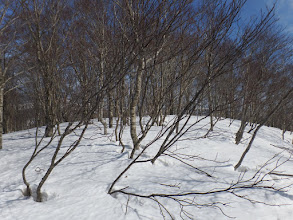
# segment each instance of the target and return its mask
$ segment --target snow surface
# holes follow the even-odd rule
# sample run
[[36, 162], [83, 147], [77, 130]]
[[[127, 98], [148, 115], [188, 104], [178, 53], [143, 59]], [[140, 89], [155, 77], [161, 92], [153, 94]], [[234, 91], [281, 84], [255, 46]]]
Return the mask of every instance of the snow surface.
[[[35, 140], [35, 130], [31, 129], [4, 135], [4, 146], [0, 153], [0, 220], [16, 219], [23, 220], [79, 220], [84, 219], [88, 220], [153, 219], [163, 219], [158, 204], [152, 200], [119, 194], [109, 195], [107, 192], [111, 183], [127, 166], [132, 161], [128, 158], [131, 151], [131, 141], [128, 127], [124, 132], [123, 140], [127, 150], [121, 154], [121, 146], [116, 142], [113, 129], [109, 129], [109, 135], [103, 135], [102, 126], [95, 120], [87, 131], [79, 147], [68, 157], [56, 167], [43, 187], [43, 192], [48, 200], [39, 204], [32, 199], [24, 197], [22, 193], [24, 189], [21, 173], [23, 167], [29, 158], [34, 148]], [[115, 187], [117, 189], [128, 187], [126, 191], [147, 195], [153, 193], [174, 193], [194, 191], [201, 192], [224, 188], [237, 181], [240, 175], [244, 175], [243, 179], [248, 179], [258, 171], [262, 165], [275, 156], [266, 167], [262, 168], [262, 173], [268, 172], [277, 165], [288, 159], [289, 160], [275, 171], [293, 174], [293, 159], [289, 159], [293, 149], [291, 142], [293, 135], [287, 132], [283, 141], [281, 130], [269, 127], [263, 127], [259, 132], [241, 167], [235, 172], [233, 167], [238, 161], [249, 141], [251, 134], [245, 133], [243, 142], [238, 145], [234, 144], [235, 134], [240, 124], [239, 120], [234, 122], [229, 127], [230, 119], [220, 120], [207, 138], [196, 139], [207, 131], [209, 120], [205, 119], [187, 133], [169, 151], [185, 157], [183, 154], [196, 156], [194, 160], [186, 161], [198, 168], [212, 175], [212, 179], [179, 161], [166, 156], [159, 158], [155, 164], [147, 163], [136, 164], [126, 173], [122, 177]], [[192, 219], [206, 220], [213, 219], [228, 219], [232, 218], [244, 220], [285, 220], [293, 219], [293, 189], [289, 186], [286, 191], [274, 192], [262, 189], [244, 189], [237, 192], [243, 196], [270, 204], [252, 203], [229, 193], [222, 193], [182, 198], [180, 199], [193, 199], [199, 207], [185, 207]], [[31, 184], [38, 184], [44, 174], [56, 145], [56, 141], [36, 159], [27, 170], [27, 178]], [[180, 206], [175, 201], [165, 198], [157, 198], [169, 211], [175, 219], [188, 219], [180, 211]], [[267, 175], [268, 185], [273, 184], [277, 187], [287, 186], [293, 183], [293, 178], [274, 175]], [[163, 138], [148, 149], [141, 159], [148, 159], [155, 155], [157, 149]], [[161, 127], [153, 127], [142, 144], [146, 144], [155, 137]], [[64, 149], [77, 138], [72, 134], [64, 142]], [[210, 204], [215, 202], [221, 209], [211, 206], [200, 206], [200, 204]], [[167, 220], [171, 218], [164, 213]], [[193, 117], [191, 121], [195, 121], [197, 117]]]

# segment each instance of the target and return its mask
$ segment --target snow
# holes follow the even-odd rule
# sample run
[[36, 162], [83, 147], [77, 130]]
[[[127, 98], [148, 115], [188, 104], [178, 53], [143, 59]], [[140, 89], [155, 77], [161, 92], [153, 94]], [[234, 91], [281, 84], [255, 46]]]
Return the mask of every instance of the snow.
[[[124, 132], [123, 141], [126, 146], [125, 152], [121, 154], [121, 146], [115, 141], [114, 130], [109, 128], [109, 135], [103, 135], [101, 124], [95, 121], [89, 127], [82, 141], [76, 150], [56, 167], [42, 189], [47, 201], [38, 204], [31, 198], [24, 197], [22, 192], [25, 188], [22, 179], [21, 171], [24, 165], [30, 157], [35, 145], [35, 130], [31, 129], [4, 135], [4, 146], [0, 153], [0, 220], [16, 219], [51, 220], [81, 219], [94, 220], [99, 219], [108, 220], [164, 219], [157, 203], [151, 199], [135, 197], [117, 193], [112, 195], [107, 194], [108, 189], [117, 176], [132, 162], [129, 158], [131, 141], [128, 127]], [[234, 144], [235, 133], [240, 125], [240, 121], [235, 121], [229, 126], [231, 120], [227, 119], [220, 120], [207, 138], [196, 139], [208, 130], [209, 119], [205, 119], [198, 124], [188, 132], [170, 149], [169, 154], [175, 153], [186, 159], [186, 155], [194, 155], [195, 159], [185, 161], [197, 168], [212, 175], [212, 179], [195, 169], [167, 156], [163, 156], [154, 163], [139, 163], [132, 166], [129, 171], [125, 173], [113, 189], [119, 189], [129, 187], [124, 191], [145, 195], [155, 193], [204, 192], [224, 188], [237, 181], [239, 177], [244, 175], [243, 179], [249, 179], [269, 160], [269, 165], [261, 169], [261, 174], [268, 172], [278, 164], [288, 160], [285, 164], [277, 168], [276, 172], [293, 174], [293, 160], [289, 159], [293, 149], [292, 142], [292, 135], [288, 132], [284, 134], [286, 139], [282, 140], [282, 131], [276, 128], [266, 127], [261, 128], [252, 147], [246, 156], [241, 167], [235, 171], [233, 166], [237, 163], [246, 147], [252, 134], [245, 132], [243, 141], [238, 145]], [[274, 192], [263, 189], [243, 189], [236, 192], [243, 196], [247, 196], [251, 199], [270, 204], [254, 203], [226, 192], [206, 195], [198, 195], [185, 198], [192, 199], [199, 204], [224, 203], [217, 205], [223, 210], [210, 206], [186, 207], [191, 219], [207, 220], [212, 219], [227, 219], [231, 217], [242, 220], [253, 219], [261, 220], [274, 219], [286, 220], [292, 219], [293, 211], [293, 189], [289, 186], [286, 191]], [[57, 142], [56, 139], [48, 149], [40, 154], [27, 170], [27, 179], [34, 187], [38, 184], [45, 172]], [[175, 219], [181, 219], [180, 214], [181, 207], [173, 200], [166, 198], [157, 198], [168, 210]], [[273, 184], [276, 188], [293, 184], [293, 178], [284, 176], [268, 175], [265, 180], [271, 181], [264, 184]], [[162, 138], [147, 149], [140, 159], [148, 159], [155, 155]], [[161, 127], [154, 126], [143, 142], [143, 146], [155, 137]], [[65, 150], [77, 137], [73, 134], [65, 139], [63, 146]], [[183, 220], [188, 218], [181, 213]], [[166, 220], [171, 218], [165, 213]], [[197, 117], [193, 117], [190, 121], [195, 121]]]

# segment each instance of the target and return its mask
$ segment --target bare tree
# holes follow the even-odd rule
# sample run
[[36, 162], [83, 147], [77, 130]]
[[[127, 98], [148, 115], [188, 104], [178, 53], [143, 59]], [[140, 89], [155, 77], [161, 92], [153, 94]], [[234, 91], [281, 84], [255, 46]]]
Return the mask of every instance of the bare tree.
[[[13, 70], [11, 70], [12, 65], [15, 60], [16, 56], [16, 51], [15, 47], [16, 37], [15, 29], [12, 26], [16, 20], [17, 16], [15, 12], [17, 10], [17, 6], [16, 1], [2, 0], [0, 2], [1, 7], [0, 10], [0, 151], [2, 148], [3, 120], [4, 93], [5, 87], [9, 81], [11, 81], [16, 73], [9, 76], [8, 72]], [[6, 93], [16, 88], [12, 87], [7, 90], [6, 89]]]
[[30, 73], [30, 81], [34, 82], [35, 93], [37, 102], [36, 105], [40, 105], [46, 128], [46, 137], [52, 136], [54, 132], [54, 128], [58, 123], [58, 114], [59, 98], [57, 94], [60, 89], [60, 78], [61, 70], [64, 66], [64, 58], [62, 57], [64, 54], [64, 45], [61, 43], [65, 41], [67, 36], [66, 34], [67, 28], [66, 19], [68, 19], [68, 11], [64, 1], [60, 1], [56, 2], [52, 1], [39, 1], [35, 0], [31, 2], [27, 1], [23, 1], [22, 4], [21, 18], [24, 24], [24, 37], [28, 38], [25, 46], [27, 50], [26, 53], [29, 53], [29, 61], [33, 67]]
[[[82, 140], [89, 123], [103, 103], [105, 98], [107, 97], [107, 93], [112, 91], [124, 78], [129, 69], [132, 64], [130, 61], [128, 65], [120, 65], [121, 59], [118, 53], [113, 59], [111, 71], [112, 71], [111, 77], [104, 77], [109, 70], [101, 71], [101, 59], [95, 60], [96, 56], [92, 56], [93, 51], [85, 50], [85, 46], [90, 46], [87, 36], [88, 32], [80, 32], [82, 27], [86, 27], [84, 17], [82, 12], [87, 13], [90, 12], [81, 10], [85, 8], [73, 7], [68, 3], [62, 2], [64, 11], [66, 16], [60, 18], [59, 22], [70, 21], [64, 32], [60, 33], [62, 41], [56, 41], [56, 48], [63, 46], [62, 54], [59, 56], [57, 61], [67, 65], [59, 69], [61, 78], [59, 82], [53, 81], [59, 88], [62, 84], [62, 89], [58, 89], [54, 91], [55, 96], [66, 98], [63, 104], [62, 117], [68, 122], [63, 130], [60, 129], [60, 135], [57, 136], [58, 129], [54, 129], [52, 136], [47, 138], [46, 129], [43, 135], [39, 127], [36, 128], [35, 142], [35, 147], [30, 158], [23, 168], [22, 173], [23, 181], [26, 186], [24, 195], [29, 196], [34, 196], [35, 201], [40, 202], [45, 201], [45, 196], [42, 192], [42, 188], [54, 169], [75, 150]], [[46, 171], [44, 175], [37, 185], [37, 189], [32, 189], [31, 183], [27, 178], [27, 169], [31, 164], [42, 152], [47, 152], [48, 163], [44, 164]], [[63, 146], [63, 141], [71, 135], [69, 146]], [[49, 63], [48, 68], [55, 68], [55, 63]], [[52, 152], [49, 147], [56, 143], [56, 146]], [[119, 36], [113, 31], [109, 37]], [[86, 3], [82, 0], [74, 3], [82, 4]], [[101, 37], [104, 34], [99, 32]], [[63, 57], [67, 57], [66, 61]], [[73, 50], [72, 46], [75, 46]]]
[[286, 102], [288, 97], [293, 93], [293, 87], [281, 98], [280, 99], [276, 105], [277, 106], [274, 106], [272, 110], [268, 112], [268, 113], [258, 125], [253, 134], [247, 147], [243, 153], [240, 159], [236, 165], [234, 167], [235, 170], [239, 168], [241, 165], [246, 155], [250, 149], [257, 134], [257, 133], [259, 130], [270, 118], [280, 107], [283, 103], [284, 102]]
[[[223, 189], [204, 192], [191, 191], [186, 193], [168, 194], [153, 193], [145, 195], [132, 193], [124, 189], [114, 189], [118, 181], [136, 163], [155, 163], [160, 156], [168, 156], [192, 168], [201, 174], [212, 179], [212, 175], [189, 163], [187, 159], [194, 159], [194, 155], [183, 157], [169, 152], [175, 143], [204, 119], [210, 116], [210, 128], [208, 132], [194, 137], [195, 139], [208, 137], [219, 117], [230, 115], [235, 118], [243, 113], [243, 124], [261, 122], [254, 132], [248, 151], [257, 132], [278, 110], [282, 106], [291, 106], [287, 102], [292, 91], [290, 85], [280, 93], [275, 92], [278, 84], [268, 83], [273, 79], [274, 67], [267, 65], [274, 59], [266, 59], [269, 52], [264, 45], [259, 45], [262, 40], [260, 37], [273, 21], [273, 9], [269, 11], [257, 21], [250, 23], [239, 31], [236, 25], [245, 0], [230, 1], [226, 0], [195, 3], [191, 1], [119, 0], [115, 1], [107, 0], [100, 1], [90, 0], [60, 1], [35, 0], [22, 2], [22, 8], [20, 18], [23, 25], [20, 31], [24, 40], [23, 47], [24, 59], [30, 68], [25, 73], [32, 86], [30, 98], [34, 100], [37, 125], [34, 151], [22, 170], [23, 180], [26, 187], [25, 195], [30, 196], [36, 192], [35, 200], [40, 202], [45, 200], [42, 188], [56, 167], [75, 150], [83, 138], [91, 119], [95, 117], [103, 124], [105, 135], [108, 127], [104, 114], [108, 111], [109, 127], [113, 126], [113, 118], [116, 117], [115, 135], [124, 149], [123, 132], [130, 120], [129, 128], [133, 146], [130, 156], [133, 160], [110, 185], [109, 194], [119, 193], [151, 199], [159, 204], [160, 208], [167, 211], [159, 202], [160, 198], [170, 198], [182, 206], [187, 205], [197, 206], [193, 201], [179, 199], [183, 197], [228, 192], [238, 196], [234, 190], [255, 187], [265, 188], [262, 184], [266, 174], [259, 180], [258, 172], [253, 178], [246, 180], [240, 178], [236, 184], [231, 184]], [[42, 152], [47, 152], [46, 171], [34, 193], [31, 181], [27, 179], [27, 169]], [[150, 143], [141, 144], [154, 124], [162, 127]], [[148, 158], [141, 156], [157, 141], [163, 137], [163, 141], [158, 150]], [[54, 129], [57, 124], [64, 121], [69, 122], [63, 130]], [[205, 115], [193, 123], [189, 120], [199, 112]], [[253, 68], [263, 74], [258, 80], [254, 80]], [[165, 121], [166, 114], [173, 114], [172, 120]], [[63, 143], [68, 137], [72, 140], [67, 147]], [[47, 125], [43, 135], [40, 125]], [[261, 112], [258, 106], [265, 106], [266, 110]], [[243, 73], [243, 81], [236, 83]], [[278, 190], [272, 186], [267, 185], [269, 189]], [[50, 150], [51, 145], [55, 146], [54, 150]], [[236, 105], [242, 100], [242, 106]], [[140, 145], [141, 151], [136, 152]], [[246, 56], [252, 51], [251, 56]]]
[[[209, 177], [213, 176], [190, 164], [175, 153], [170, 156], [171, 147], [198, 123], [212, 114], [218, 109], [222, 108], [228, 102], [220, 102], [210, 111], [204, 117], [199, 119], [192, 123], [189, 123], [192, 115], [196, 114], [197, 109], [201, 102], [207, 97], [206, 94], [210, 94], [211, 85], [226, 74], [233, 74], [233, 71], [239, 67], [239, 61], [245, 52], [255, 41], [258, 36], [271, 25], [272, 17], [272, 9], [256, 23], [251, 23], [247, 25], [242, 33], [233, 40], [234, 43], [226, 44], [228, 37], [236, 22], [240, 11], [245, 1], [232, 1], [234, 2], [223, 1], [211, 10], [209, 19], [216, 22], [206, 23], [206, 14], [201, 12], [206, 12], [207, 8], [202, 5], [198, 9], [200, 13], [195, 13], [193, 26], [189, 26], [199, 31], [195, 35], [194, 44], [189, 44], [190, 49], [184, 57], [186, 65], [180, 66], [177, 76], [173, 74], [174, 81], [170, 83], [168, 89], [172, 89], [176, 88], [174, 85], [179, 82], [183, 86], [182, 82], [190, 81], [193, 86], [194, 91], [178, 111], [176, 116], [159, 131], [153, 140], [144, 145], [143, 149], [123, 171], [118, 176], [111, 185], [108, 191], [109, 194], [120, 193], [138, 197], [155, 199], [154, 201], [161, 196], [170, 198], [182, 204], [185, 200], [177, 199], [176, 197], [186, 196], [190, 194], [176, 194], [165, 195], [157, 193], [153, 193], [146, 195], [131, 193], [126, 188], [115, 190], [116, 185], [124, 174], [132, 168], [134, 164], [143, 163], [155, 163], [158, 158], [162, 156], [169, 156], [187, 165], [192, 167], [200, 173]], [[164, 137], [163, 141], [155, 155], [142, 159], [142, 155], [161, 137]], [[211, 52], [219, 52], [222, 45], [228, 47], [229, 44], [229, 50], [226, 50], [214, 56]], [[202, 65], [203, 60], [208, 64], [209, 74], [206, 74]], [[200, 135], [193, 138], [203, 138], [207, 135]], [[179, 87], [179, 96], [183, 94]], [[253, 187], [255, 182], [253, 183], [248, 187]], [[206, 37], [207, 33], [213, 33]], [[193, 195], [194, 191], [189, 193]], [[228, 191], [232, 188], [228, 187]], [[189, 205], [195, 204], [191, 202]], [[181, 61], [175, 60], [179, 63]]]
[[171, 33], [176, 31], [184, 21], [184, 17], [191, 2], [185, 1], [153, 1], [151, 0], [142, 2], [136, 1], [116, 1], [116, 13], [119, 25], [124, 37], [133, 48], [132, 55], [136, 60], [129, 75], [131, 80], [131, 97], [129, 109], [130, 121], [130, 131], [133, 144], [133, 150], [130, 157], [132, 158], [140, 143], [143, 139], [146, 133], [144, 131], [142, 136], [138, 137], [137, 130], [137, 108], [142, 92], [142, 83], [148, 69], [154, 67], [157, 59], [170, 41], [169, 40]]
[[[290, 89], [290, 79], [288, 77], [287, 63], [292, 52], [290, 52], [288, 45], [290, 45], [290, 41], [275, 24], [273, 25], [259, 36], [249, 50], [249, 54], [247, 58], [243, 60], [244, 64], [240, 73], [241, 78], [241, 92], [240, 96], [242, 101], [240, 113], [241, 124], [236, 134], [235, 143], [239, 144], [242, 138], [245, 129], [248, 124], [253, 124], [261, 122], [264, 114], [266, 113], [265, 109], [272, 109], [272, 98], [281, 93], [279, 86], [283, 86], [284, 90]], [[250, 129], [253, 130], [254, 126]]]

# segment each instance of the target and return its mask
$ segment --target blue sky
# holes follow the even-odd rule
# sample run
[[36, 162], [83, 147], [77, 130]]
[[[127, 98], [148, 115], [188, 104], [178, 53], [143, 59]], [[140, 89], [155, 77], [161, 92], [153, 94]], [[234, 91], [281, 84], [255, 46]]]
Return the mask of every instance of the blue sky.
[[[293, 35], [293, 0], [277, 0], [276, 13], [277, 18], [279, 18], [279, 22], [285, 29], [287, 31]], [[275, 1], [276, 0], [247, 0], [243, 13], [245, 13], [248, 17], [259, 14], [261, 9], [266, 10], [266, 6], [270, 7], [271, 6], [272, 6]]]

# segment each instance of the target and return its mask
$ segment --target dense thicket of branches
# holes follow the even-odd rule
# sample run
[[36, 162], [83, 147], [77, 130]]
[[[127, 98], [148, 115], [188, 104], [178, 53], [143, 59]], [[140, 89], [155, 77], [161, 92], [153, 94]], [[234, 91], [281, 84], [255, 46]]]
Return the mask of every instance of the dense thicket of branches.
[[[163, 126], [166, 115], [176, 115], [174, 122], [161, 132], [167, 136], [157, 154], [151, 159], [153, 163], [189, 129], [184, 126], [191, 115], [202, 115], [210, 117], [210, 132], [220, 117], [242, 120], [236, 136], [236, 144], [240, 143], [245, 128], [251, 125], [251, 132], [258, 124], [279, 127], [284, 131], [293, 130], [293, 81], [292, 40], [280, 28], [274, 18], [274, 7], [250, 22], [241, 18], [241, 10], [246, 1], [242, 0], [197, 1], [185, 0], [180, 1], [174, 0], [75, 0], [71, 1], [61, 0], [0, 0], [0, 133], [42, 126], [46, 127], [44, 137], [51, 137], [51, 141], [39, 150], [40, 142], [36, 141], [36, 149], [23, 172], [29, 164], [59, 134], [58, 146], [44, 180], [49, 176], [54, 167], [71, 152], [75, 149], [82, 137], [84, 130], [60, 160], [56, 159], [64, 138], [78, 127], [85, 125], [85, 129], [91, 118], [99, 118], [107, 135], [107, 128], [115, 126], [116, 139], [123, 145], [123, 130], [129, 127], [133, 145], [130, 157], [134, 158], [141, 143], [152, 126]], [[63, 134], [58, 128], [61, 122], [70, 122]], [[24, 176], [24, 181], [29, 190], [29, 185]], [[44, 182], [40, 182], [39, 192]]]
[[[273, 10], [261, 15], [259, 19], [244, 23], [238, 16], [245, 1], [216, 1], [204, 2], [178, 1], [118, 1], [104, 0], [99, 2], [90, 0], [62, 1], [37, 0], [31, 1], [9, 1], [1, 0], [1, 9], [1, 82], [4, 106], [3, 115], [3, 131], [9, 132], [36, 126], [46, 125], [46, 136], [52, 136], [54, 126], [69, 119], [65, 112], [72, 112], [67, 103], [74, 98], [76, 106], [89, 100], [80, 100], [80, 93], [89, 95], [107, 82], [111, 88], [111, 78], [119, 72], [123, 79], [111, 91], [107, 92], [96, 110], [95, 116], [102, 122], [105, 128], [113, 126], [113, 117], [122, 125], [129, 123], [134, 146], [136, 150], [151, 125], [162, 125], [165, 115], [177, 115], [191, 101], [193, 96], [202, 88], [196, 104], [196, 111], [192, 114], [211, 115], [211, 131], [214, 117], [227, 117], [241, 120], [242, 124], [236, 138], [236, 143], [240, 142], [245, 126], [257, 123], [285, 92], [292, 87], [292, 55], [291, 41], [274, 22]], [[284, 130], [292, 130], [292, 102], [287, 102], [268, 120], [267, 125], [278, 127]], [[136, 122], [145, 116], [152, 118], [146, 126], [141, 124], [138, 132]]]

